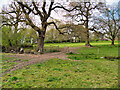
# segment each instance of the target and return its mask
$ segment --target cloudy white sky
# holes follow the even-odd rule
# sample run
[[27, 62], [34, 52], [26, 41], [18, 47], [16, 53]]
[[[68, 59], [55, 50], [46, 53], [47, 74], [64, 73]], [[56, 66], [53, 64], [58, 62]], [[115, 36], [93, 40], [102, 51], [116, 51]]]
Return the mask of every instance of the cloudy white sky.
[[[0, 0], [0, 9], [3, 5], [5, 5], [11, 2], [11, 1], [13, 1], [13, 0]], [[107, 4], [111, 5], [111, 4], [115, 4], [118, 3], [120, 0], [106, 0]], [[69, 1], [76, 1], [76, 0], [69, 0]], [[97, 1], [103, 1], [103, 0], [97, 0]], [[55, 1], [59, 1], [59, 0], [55, 0]], [[63, 0], [63, 1], [67, 1], [67, 0]], [[78, 1], [78, 0], [77, 0]]]
[[[13, 1], [15, 0], [0, 0], [0, 12], [2, 7], [4, 5], [5, 5], [9, 4]], [[107, 5], [117, 5], [117, 4], [120, 0], [106, 0]], [[54, 0], [55, 2], [60, 1], [65, 1], [63, 2], [70, 1], [80, 1], [78, 0]], [[55, 17], [56, 19], [60, 18], [62, 13], [60, 14], [55, 13], [53, 14], [57, 17]], [[105, 1], [103, 0], [92, 0], [95, 1]], [[45, 1], [49, 1], [51, 0], [47, 0]], [[32, 0], [28, 0], [30, 1]]]
[[106, 0], [107, 4], [111, 4], [109, 5], [113, 4], [117, 4], [120, 0]]
[[[65, 13], [61, 12], [58, 14], [58, 13], [55, 13], [56, 12], [52, 13], [52, 15], [51, 16], [56, 19], [60, 19], [61, 18], [61, 20], [67, 20], [65, 18], [62, 17], [63, 14]], [[3, 7], [3, 5], [7, 5], [10, 4], [12, 1], [14, 1], [14, 0], [0, 0], [0, 11], [1, 11], [1, 9]], [[113, 6], [117, 5], [118, 2], [120, 1], [120, 0], [106, 0], [107, 5], [113, 5]], [[64, 1], [65, 2], [65, 1], [78, 1], [78, 0], [54, 0], [56, 3], [57, 1]], [[104, 0], [94, 0], [94, 1], [104, 1]], [[38, 23], [38, 25], [41, 25]], [[37, 19], [38, 21], [39, 19]], [[31, 1], [31, 0], [28, 0]], [[48, 1], [48, 0], [45, 0]], [[49, 0], [50, 1], [50, 0]]]

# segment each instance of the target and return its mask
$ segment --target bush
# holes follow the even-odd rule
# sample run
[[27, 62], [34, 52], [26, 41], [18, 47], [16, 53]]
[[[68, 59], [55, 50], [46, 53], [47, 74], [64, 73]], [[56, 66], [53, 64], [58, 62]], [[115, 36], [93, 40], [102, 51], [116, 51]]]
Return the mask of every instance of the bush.
[[32, 46], [35, 51], [37, 46], [36, 45], [32, 45]]
[[6, 50], [5, 46], [2, 46], [2, 52], [5, 52]]
[[14, 51], [15, 52], [19, 52], [20, 51], [20, 47], [19, 46], [17, 47], [3, 46], [2, 47], [2, 52], [10, 53]]
[[23, 43], [25, 44], [21, 44], [20, 47], [27, 48], [33, 48], [33, 45], [28, 43]]

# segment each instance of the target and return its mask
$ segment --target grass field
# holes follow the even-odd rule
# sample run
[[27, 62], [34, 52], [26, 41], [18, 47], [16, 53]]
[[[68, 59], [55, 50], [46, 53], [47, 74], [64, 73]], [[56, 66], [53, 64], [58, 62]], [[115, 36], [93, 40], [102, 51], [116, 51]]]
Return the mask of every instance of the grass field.
[[[64, 44], [66, 43], [56, 44], [47, 44], [44, 46], [48, 46], [50, 45], [55, 46], [59, 45], [62, 49], [65, 46], [79, 47], [80, 45], [80, 49], [76, 52], [78, 53], [71, 53], [67, 54], [70, 59], [76, 60], [77, 61], [64, 60], [55, 58], [50, 60], [43, 63], [33, 64], [4, 75], [3, 74], [2, 81], [3, 81], [2, 84], [3, 88], [41, 88], [39, 87], [46, 88], [118, 88], [118, 61], [117, 59], [113, 60], [109, 60], [101, 58], [101, 57], [108, 56], [118, 56], [118, 50], [117, 41], [115, 46], [109, 46], [110, 42], [99, 42], [97, 43], [95, 42], [90, 43], [96, 47], [90, 48], [82, 46], [84, 43], [72, 43]], [[5, 67], [5, 70], [9, 68], [16, 63], [11, 63], [15, 61], [13, 60], [18, 60], [19, 62], [19, 59], [8, 58], [3, 55], [3, 66], [1, 67]], [[98, 47], [99, 49], [99, 57], [98, 54]], [[8, 63], [6, 62], [9, 61]], [[3, 71], [4, 73], [4, 68]]]
[[56, 59], [53, 59], [49, 61], [44, 62], [46, 63], [41, 63], [33, 65], [26, 66], [25, 68], [21, 69], [18, 70], [4, 76], [3, 77], [3, 82], [2, 84], [4, 88], [8, 87], [9, 88], [30, 88], [41, 87], [46, 88], [44, 87], [51, 88], [93, 88], [91, 87], [98, 88], [103, 88], [107, 87], [110, 88], [115, 88], [117, 87], [118, 79], [118, 72], [117, 74], [118, 68], [118, 62], [114, 61], [115, 62], [109, 61], [88, 61], [90, 60], [76, 62], [72, 61]]
[[91, 48], [89, 47], [84, 47], [80, 46], [82, 47], [77, 51], [78, 53], [79, 54], [71, 53], [66, 54], [70, 56], [67, 58], [78, 60], [99, 60], [97, 59], [102, 60], [103, 60], [104, 57], [118, 57], [118, 46], [117, 45], [113, 46], [105, 45], [93, 45], [95, 46]]
[[[67, 47], [77, 47], [85, 45], [85, 43], [45, 43], [45, 47], [55, 46], [59, 46], [60, 48]], [[99, 41], [97, 42], [93, 41], [92, 40], [91, 45], [95, 46], [93, 45], [110, 45], [111, 43], [111, 41]], [[115, 44], [118, 44], [118, 41], [115, 41]]]
[[2, 73], [3, 73], [10, 69], [15, 65], [19, 64], [21, 62], [27, 62], [29, 60], [23, 60], [12, 57], [8, 57], [10, 58], [4, 56], [3, 54], [2, 59]]

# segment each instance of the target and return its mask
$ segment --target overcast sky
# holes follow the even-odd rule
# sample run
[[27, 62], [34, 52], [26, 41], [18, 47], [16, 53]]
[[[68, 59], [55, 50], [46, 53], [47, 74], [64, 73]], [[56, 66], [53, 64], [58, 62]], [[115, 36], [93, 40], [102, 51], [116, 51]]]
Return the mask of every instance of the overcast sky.
[[[0, 8], [4, 5], [8, 4], [9, 3], [14, 0], [0, 0]], [[120, 0], [106, 0], [107, 4], [109, 4], [109, 5], [118, 3]], [[56, 0], [54, 1], [58, 1], [60, 0]], [[64, 0], [62, 1], [67, 1], [65, 0]], [[71, 1], [73, 0], [69, 0]], [[98, 1], [100, 1], [98, 0], [96, 0]], [[100, 0], [101, 1], [103, 0]]]
[[[6, 5], [11, 3], [11, 1], [14, 1], [14, 0], [0, 0], [0, 11], [1, 11], [1, 9], [3, 7], [3, 5]], [[120, 0], [106, 0], [107, 5], [116, 5]], [[54, 0], [54, 1], [67, 1], [67, 0]], [[78, 1], [78, 0], [68, 0], [68, 1]], [[104, 0], [96, 0], [96, 1], [104, 1]], [[58, 16], [59, 17], [59, 15], [57, 13], [56, 16]], [[30, 2], [31, 0], [29, 0]], [[48, 0], [45, 0], [48, 1]], [[50, 0], [49, 0], [50, 1]], [[94, 0], [95, 1], [95, 0]], [[55, 13], [54, 14], [55, 14]]]
[[[55, 19], [60, 19], [60, 20], [63, 20], [63, 21], [67, 19], [65, 17], [63, 17], [63, 15], [64, 13], [63, 12], [56, 13], [55, 12], [50, 15]], [[0, 12], [3, 5], [6, 5], [11, 3], [11, 1], [14, 1], [14, 0], [0, 0]], [[106, 0], [107, 5], [113, 5], [113, 6], [116, 6], [117, 4], [120, 0]], [[65, 0], [54, 0], [56, 2], [56, 1], [64, 1], [65, 2]], [[103, 1], [103, 0], [94, 0], [94, 1]], [[38, 23], [37, 25], [42, 25]], [[69, 0], [69, 1], [73, 1], [73, 0]], [[48, 0], [45, 0], [48, 1]], [[39, 20], [39, 19], [36, 19]], [[29, 0], [30, 1], [30, 0]], [[50, 1], [50, 0], [49, 0]], [[75, 0], [74, 0], [75, 1]], [[38, 21], [39, 22], [39, 21]]]
[[[0, 12], [3, 5], [6, 5], [11, 3], [11, 1], [14, 1], [14, 0], [0, 0]], [[113, 6], [116, 6], [118, 2], [120, 1], [120, 0], [106, 0], [107, 5], [113, 5]], [[55, 16], [56, 19], [63, 18], [63, 17], [61, 17], [63, 13], [61, 12], [61, 14], [58, 14], [58, 13], [52, 13], [52, 15], [51, 16]], [[57, 1], [63, 1], [66, 2], [67, 0], [54, 0], [56, 3]], [[104, 1], [104, 0], [93, 0], [93, 1]], [[68, 0], [68, 1], [78, 1], [78, 0]], [[28, 0], [31, 1], [31, 0]], [[45, 0], [48, 1], [48, 0]], [[49, 0], [50, 1], [50, 0]]]

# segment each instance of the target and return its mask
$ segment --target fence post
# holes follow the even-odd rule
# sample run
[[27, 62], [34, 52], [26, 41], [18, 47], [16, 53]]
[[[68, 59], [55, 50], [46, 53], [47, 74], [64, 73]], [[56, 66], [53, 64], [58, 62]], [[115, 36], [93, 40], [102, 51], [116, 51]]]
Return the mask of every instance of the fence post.
[[99, 56], [99, 47], [98, 49], [98, 58]]
[[58, 46], [58, 52], [59, 50], [59, 44]]

